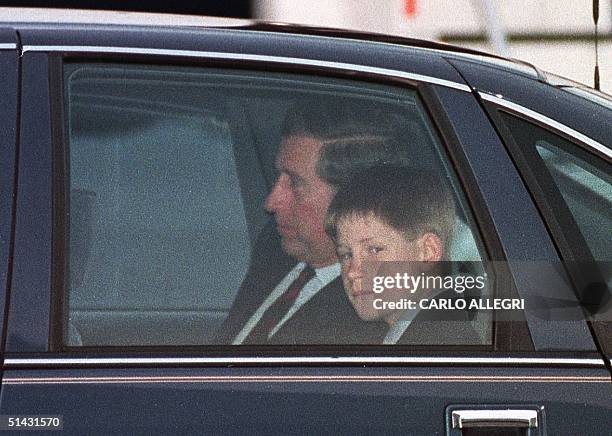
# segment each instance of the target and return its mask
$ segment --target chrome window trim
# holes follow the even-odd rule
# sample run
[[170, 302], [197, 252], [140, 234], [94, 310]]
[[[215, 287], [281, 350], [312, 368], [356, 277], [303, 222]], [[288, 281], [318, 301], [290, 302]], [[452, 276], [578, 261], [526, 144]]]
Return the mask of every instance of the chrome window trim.
[[356, 71], [384, 76], [388, 76], [429, 83], [467, 92], [472, 92], [468, 85], [424, 75], [383, 68], [347, 63], [300, 58], [223, 52], [147, 48], [129, 47], [78, 46], [45, 46], [27, 45], [22, 48], [23, 53], [30, 52], [83, 52], [98, 53], [176, 56], [212, 59], [253, 61], [289, 64], [304, 66], [312, 66], [343, 71]]
[[48, 376], [29, 376], [25, 373], [14, 376], [5, 376], [2, 380], [2, 385], [47, 385], [86, 384], [149, 384], [170, 383], [177, 384], [230, 383], [234, 384], [273, 383], [438, 383], [508, 383], [512, 384], [525, 383], [568, 383], [573, 384], [582, 383], [586, 384], [601, 383], [609, 384], [609, 376], [541, 376], [519, 375], [477, 376], [464, 374], [460, 375], [345, 375], [260, 375], [256, 376], [232, 375], [225, 376], [205, 375], [167, 375], [159, 376], [143, 375], [77, 376], [63, 376], [55, 374]]
[[180, 357], [150, 358], [125, 358], [8, 358], [4, 360], [4, 368], [29, 366], [46, 367], [57, 367], [75, 365], [91, 367], [102, 366], [143, 365], [203, 364], [216, 365], [251, 365], [340, 364], [360, 365], [365, 364], [419, 364], [428, 365], [432, 364], [471, 365], [475, 366], [486, 365], [517, 366], [540, 365], [579, 366], [606, 367], [603, 359], [575, 358], [543, 358], [497, 357], [484, 358], [478, 357], [228, 357], [224, 358]]
[[512, 110], [536, 121], [538, 121], [560, 132], [564, 133], [585, 145], [588, 149], [597, 151], [612, 160], [612, 150], [604, 145], [577, 131], [561, 123], [542, 114], [510, 101], [501, 97], [482, 92], [478, 92], [482, 99]]
[[0, 43], [0, 50], [7, 50], [16, 49], [17, 47], [17, 45], [13, 43]]

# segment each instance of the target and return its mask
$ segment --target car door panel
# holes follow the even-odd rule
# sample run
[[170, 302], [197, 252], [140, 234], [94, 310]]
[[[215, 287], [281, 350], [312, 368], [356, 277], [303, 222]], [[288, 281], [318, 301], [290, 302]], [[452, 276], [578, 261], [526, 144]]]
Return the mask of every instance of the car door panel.
[[16, 369], [7, 371], [3, 387], [2, 414], [62, 414], [64, 419], [64, 430], [70, 434], [145, 432], [155, 434], [185, 432], [224, 433], [367, 434], [445, 434], [444, 425], [445, 409], [452, 405], [537, 405], [545, 413], [547, 434], [575, 434], [604, 435], [612, 423], [612, 416], [609, 412], [611, 391], [605, 368], [511, 368], [497, 367], [462, 368], [454, 367], [321, 368], [231, 368], [153, 369], [121, 368], [102, 370], [71, 369]]
[[[539, 113], [517, 105], [509, 106], [504, 99], [490, 98], [484, 105], [491, 119], [495, 122], [508, 150], [512, 153], [516, 165], [526, 182], [555, 242], [560, 255], [565, 260], [563, 267], [571, 276], [576, 293], [591, 316], [590, 326], [596, 337], [599, 348], [604, 355], [610, 355], [610, 245], [605, 243], [610, 227], [609, 213], [610, 195], [609, 191], [610, 153], [606, 143], [600, 144], [585, 134], [595, 133], [588, 124], [582, 126], [583, 134]], [[584, 110], [599, 109], [598, 105], [586, 99], [580, 103]], [[599, 171], [601, 177], [608, 173], [608, 182], [594, 175]], [[601, 283], [597, 289], [590, 283]]]

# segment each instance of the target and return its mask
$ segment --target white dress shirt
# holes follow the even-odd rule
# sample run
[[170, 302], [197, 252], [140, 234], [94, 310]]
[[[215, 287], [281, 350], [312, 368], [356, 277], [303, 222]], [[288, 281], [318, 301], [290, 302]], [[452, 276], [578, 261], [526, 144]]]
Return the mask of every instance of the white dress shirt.
[[[314, 268], [315, 276], [304, 285], [294, 303], [280, 321], [270, 332], [268, 337], [273, 336], [287, 320], [291, 318], [297, 311], [315, 295], [328, 284], [340, 275], [340, 266], [338, 262], [329, 266], [320, 268]], [[279, 297], [284, 294], [306, 266], [306, 263], [300, 262], [287, 274], [264, 301], [248, 321], [232, 342], [233, 346], [242, 344], [270, 306], [272, 306]]]
[[396, 344], [407, 329], [420, 310], [418, 308], [413, 310], [407, 310], [403, 313], [401, 318], [396, 321], [390, 328], [387, 333], [383, 341], [384, 345]]
[[[421, 310], [417, 304], [417, 308], [413, 309], [406, 310], [398, 320], [391, 326], [386, 335], [383, 341], [384, 345], [396, 344], [408, 328], [411, 323]], [[436, 290], [432, 291], [428, 298], [433, 298], [445, 290]]]

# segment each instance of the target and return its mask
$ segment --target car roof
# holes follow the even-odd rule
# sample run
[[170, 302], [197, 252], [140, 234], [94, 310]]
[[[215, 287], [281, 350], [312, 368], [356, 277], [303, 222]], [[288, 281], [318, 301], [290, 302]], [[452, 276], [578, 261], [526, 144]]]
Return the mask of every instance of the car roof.
[[456, 57], [511, 70], [543, 80], [544, 76], [536, 67], [526, 62], [506, 58], [490, 53], [429, 40], [392, 35], [351, 30], [255, 20], [178, 14], [122, 11], [44, 8], [0, 7], [0, 23], [26, 25], [48, 25], [83, 24], [113, 26], [134, 26], [180, 28], [223, 28], [253, 31], [356, 40], [373, 43], [398, 45], [426, 51], [434, 51], [452, 57]]

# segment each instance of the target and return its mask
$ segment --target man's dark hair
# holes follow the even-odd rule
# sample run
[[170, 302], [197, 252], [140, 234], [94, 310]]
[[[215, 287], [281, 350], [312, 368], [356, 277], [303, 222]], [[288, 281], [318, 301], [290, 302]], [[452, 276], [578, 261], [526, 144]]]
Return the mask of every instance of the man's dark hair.
[[337, 225], [341, 219], [352, 216], [374, 216], [401, 233], [409, 240], [415, 239], [428, 232], [436, 234], [444, 244], [445, 253], [452, 234], [455, 218], [455, 207], [447, 182], [430, 171], [391, 165], [378, 165], [356, 174], [338, 190], [328, 209], [325, 226], [327, 232], [334, 241], [337, 237]]
[[410, 163], [409, 149], [406, 145], [404, 128], [406, 121], [399, 113], [397, 108], [393, 112], [387, 107], [359, 101], [337, 101], [332, 104], [328, 103], [314, 102], [297, 106], [288, 112], [285, 123], [282, 136], [310, 136], [320, 140], [323, 144], [317, 167], [319, 177], [336, 189], [353, 175], [373, 166], [383, 164], [406, 165]]

